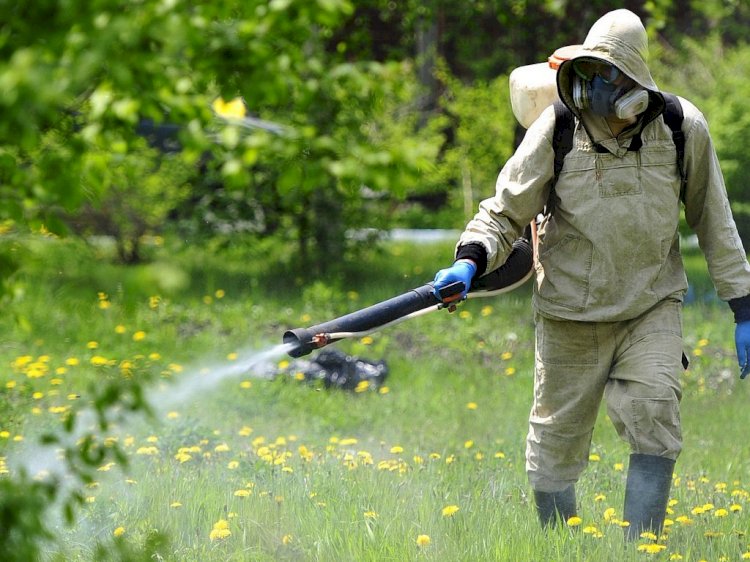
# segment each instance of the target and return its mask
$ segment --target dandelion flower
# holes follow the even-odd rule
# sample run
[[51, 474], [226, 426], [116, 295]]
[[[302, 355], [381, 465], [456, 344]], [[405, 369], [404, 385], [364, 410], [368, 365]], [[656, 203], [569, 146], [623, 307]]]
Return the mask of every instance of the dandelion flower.
[[732, 504], [729, 509], [730, 509], [731, 512], [736, 513], [741, 512], [742, 510], [742, 506], [738, 504]]
[[287, 534], [282, 537], [282, 543], [285, 545], [287, 545], [291, 543], [292, 541], [292, 536], [291, 534]]
[[114, 537], [121, 537], [125, 532], [125, 528], [121, 526], [119, 527], [117, 527], [113, 532]]
[[365, 336], [360, 339], [360, 343], [364, 345], [371, 345], [373, 342], [374, 341], [372, 337], [370, 336]]
[[379, 394], [387, 394], [390, 392], [390, 388], [386, 386], [383, 386], [378, 390]]
[[252, 491], [247, 489], [239, 489], [234, 492], [234, 496], [239, 497], [249, 497], [252, 493]]
[[370, 510], [371, 511], [365, 511], [363, 514], [363, 516], [367, 519], [374, 519], [378, 517], [378, 513]]
[[575, 527], [581, 525], [582, 523], [582, 518], [578, 516], [573, 516], [567, 519], [567, 525], [571, 527]]
[[170, 508], [178, 508], [182, 507], [182, 503], [178, 501], [175, 501], [170, 504]]
[[426, 547], [430, 545], [431, 540], [429, 536], [424, 534], [419, 534], [416, 539], [416, 542], [419, 547]]
[[456, 514], [459, 510], [460, 509], [458, 506], [454, 505], [451, 505], [444, 507], [441, 512], [443, 517], [451, 517]]
[[501, 353], [501, 359], [504, 360], [509, 360], [513, 356], [512, 352], [508, 351]]
[[472, 410], [476, 410], [478, 407], [477, 403], [473, 402], [470, 402], [466, 404], [467, 409]]
[[209, 535], [209, 539], [212, 541], [217, 540], [222, 540], [230, 536], [231, 532], [227, 521], [223, 519], [221, 519], [215, 523]]
[[667, 545], [659, 544], [642, 544], [637, 547], [637, 551], [644, 552], [651, 554], [656, 554], [665, 550]]
[[399, 454], [404, 452], [404, 451], [403, 447], [397, 445], [392, 447], [391, 446], [390, 453], [395, 454]]
[[465, 449], [469, 449], [473, 447], [474, 445], [474, 441], [472, 440], [468, 440], [464, 442], [464, 447]]
[[720, 508], [722, 509], [718, 509], [714, 512], [714, 516], [717, 517], [726, 517], [729, 513], [727, 509]]

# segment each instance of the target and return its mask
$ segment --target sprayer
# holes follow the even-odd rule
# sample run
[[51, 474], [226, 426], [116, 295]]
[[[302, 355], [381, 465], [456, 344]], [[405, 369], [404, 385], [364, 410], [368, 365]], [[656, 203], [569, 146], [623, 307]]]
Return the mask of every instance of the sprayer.
[[[437, 297], [433, 284], [428, 283], [395, 297], [329, 321], [306, 328], [299, 328], [286, 331], [283, 335], [283, 343], [291, 346], [288, 354], [293, 357], [300, 357], [329, 344], [346, 338], [361, 337], [408, 319], [442, 308], [453, 309], [464, 290], [463, 283], [457, 282], [442, 288]], [[495, 296], [512, 290], [523, 284], [531, 275], [533, 270], [533, 252], [530, 237], [520, 237], [514, 243], [510, 255], [502, 266], [474, 280], [466, 298]]]

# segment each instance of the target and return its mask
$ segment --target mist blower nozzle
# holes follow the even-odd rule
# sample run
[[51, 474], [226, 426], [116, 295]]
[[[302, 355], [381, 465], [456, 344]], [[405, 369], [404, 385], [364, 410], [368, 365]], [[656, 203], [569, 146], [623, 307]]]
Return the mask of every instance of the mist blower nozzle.
[[[439, 297], [435, 295], [433, 283], [429, 283], [413, 289], [403, 294], [326, 322], [306, 328], [288, 329], [283, 335], [283, 343], [292, 347], [287, 353], [294, 358], [301, 357], [327, 345], [346, 338], [360, 337], [413, 317], [443, 308], [452, 308], [464, 290], [464, 283], [456, 282], [441, 288], [439, 292]], [[468, 298], [492, 296], [508, 292], [520, 286], [531, 276], [533, 269], [533, 249], [529, 239], [522, 237], [515, 241], [512, 250], [504, 265], [474, 280], [467, 296]]]

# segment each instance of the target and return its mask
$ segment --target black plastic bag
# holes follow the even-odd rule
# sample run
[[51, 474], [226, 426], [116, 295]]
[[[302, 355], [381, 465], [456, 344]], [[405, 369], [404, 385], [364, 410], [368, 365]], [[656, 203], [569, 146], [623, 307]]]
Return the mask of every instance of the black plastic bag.
[[335, 349], [322, 350], [312, 361], [300, 361], [290, 365], [290, 372], [294, 375], [301, 373], [306, 381], [321, 381], [326, 388], [339, 388], [347, 390], [376, 390], [382, 386], [388, 374], [388, 368], [386, 362], [382, 360], [375, 362], [355, 356], [348, 355]]

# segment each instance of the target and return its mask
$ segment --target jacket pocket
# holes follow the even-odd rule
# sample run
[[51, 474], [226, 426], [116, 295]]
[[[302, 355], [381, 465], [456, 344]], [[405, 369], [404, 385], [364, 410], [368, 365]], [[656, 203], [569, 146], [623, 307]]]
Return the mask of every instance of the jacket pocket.
[[538, 295], [541, 299], [573, 311], [582, 311], [586, 306], [589, 296], [590, 278], [593, 262], [593, 246], [590, 241], [572, 234], [566, 234], [559, 241], [548, 248], [540, 248], [539, 261], [543, 271], [543, 276], [538, 286]]

